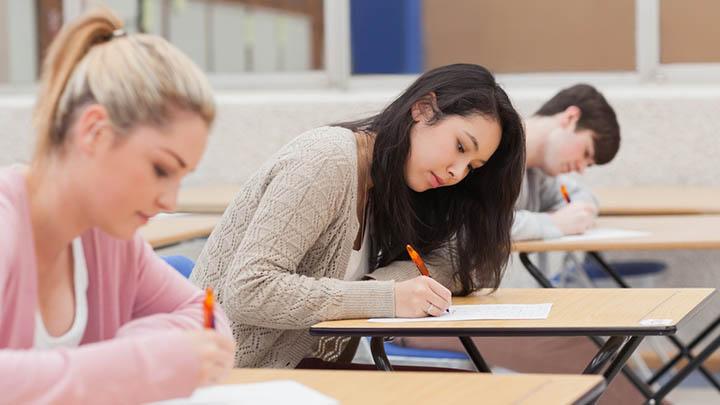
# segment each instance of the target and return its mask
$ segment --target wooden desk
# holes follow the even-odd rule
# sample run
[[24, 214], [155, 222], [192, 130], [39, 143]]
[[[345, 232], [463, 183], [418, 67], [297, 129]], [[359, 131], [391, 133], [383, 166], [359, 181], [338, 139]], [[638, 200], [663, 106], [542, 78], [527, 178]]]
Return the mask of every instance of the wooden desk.
[[[619, 287], [629, 288], [628, 284], [601, 256], [598, 251], [625, 250], [720, 249], [720, 215], [666, 215], [661, 216], [631, 216], [599, 217], [597, 226], [649, 232], [649, 235], [635, 238], [615, 239], [600, 239], [589, 241], [568, 241], [554, 240], [515, 242], [512, 249], [519, 253], [520, 259], [527, 270], [543, 287], [551, 288], [552, 284], [543, 273], [528, 257], [528, 253], [555, 251], [586, 251], [616, 283]], [[679, 353], [657, 371], [651, 379], [647, 381], [648, 385], [654, 384], [681, 359], [686, 358], [690, 361], [655, 392], [647, 391], [634, 381], [635, 385], [650, 399], [659, 401], [693, 371], [697, 369], [720, 391], [720, 384], [702, 364], [720, 345], [720, 337], [716, 337], [696, 355], [691, 354], [696, 347], [720, 325], [720, 316], [711, 322], [687, 345], [674, 336], [668, 336], [669, 340], [679, 349]]]
[[720, 214], [720, 188], [708, 187], [660, 186], [639, 186], [637, 187], [621, 187], [593, 188], [593, 193], [597, 196], [600, 203], [600, 215], [671, 215]]
[[251, 369], [233, 369], [225, 384], [241, 384], [277, 380], [294, 380], [336, 399], [343, 404], [386, 404], [390, 405], [405, 404], [465, 404], [477, 402], [496, 404], [558, 404], [589, 403], [604, 390], [605, 382], [600, 376], [582, 376], [543, 374], [492, 375], [469, 373], [435, 372], [412, 372], [382, 373], [370, 371]]
[[[472, 341], [471, 336], [610, 336], [584, 370], [584, 374], [602, 374], [609, 384], [641, 342], [644, 335], [669, 335], [675, 333], [678, 323], [690, 314], [711, 295], [713, 289], [500, 289], [491, 295], [453, 298], [453, 304], [554, 303], [547, 320], [485, 320], [450, 322], [371, 323], [366, 320], [343, 320], [322, 322], [310, 327], [310, 334], [326, 336], [372, 336], [371, 347], [375, 364], [382, 370], [393, 370], [383, 348], [384, 336], [458, 336], [478, 371], [489, 372], [489, 368]], [[648, 324], [648, 320], [667, 320], [666, 325], [659, 321], [655, 324]]]
[[[683, 289], [672, 288], [650, 289], [524, 289], [502, 288], [492, 294], [453, 298], [453, 305], [488, 304], [520, 304], [553, 303], [548, 319], [541, 320], [483, 320], [448, 322], [375, 323], [364, 320], [343, 320], [322, 322], [310, 327], [310, 333], [316, 335], [371, 336], [554, 336], [564, 335], [581, 336], [587, 335], [606, 336], [624, 335], [629, 336], [662, 335], [675, 333], [677, 324], [711, 295], [714, 290], [709, 288]], [[639, 322], [645, 319], [667, 319], [672, 321], [666, 325], [644, 325]]]
[[240, 188], [240, 185], [233, 185], [227, 184], [223, 185], [192, 187], [183, 188], [179, 191], [177, 207], [177, 212], [201, 213], [222, 214]]
[[580, 241], [574, 242], [555, 240], [522, 241], [513, 243], [513, 251], [518, 252], [577, 251], [641, 250], [700, 249], [720, 249], [720, 215], [683, 215], [677, 216], [666, 215], [662, 216], [619, 216], [599, 217], [596, 226], [604, 228], [619, 228], [629, 230], [650, 232], [648, 236], [620, 239], [599, 239], [591, 241]]
[[209, 236], [221, 217], [220, 215], [183, 215], [179, 216], [165, 216], [151, 219], [147, 224], [139, 229], [141, 236], [150, 243], [152, 247], [156, 249], [162, 247], [189, 240]]

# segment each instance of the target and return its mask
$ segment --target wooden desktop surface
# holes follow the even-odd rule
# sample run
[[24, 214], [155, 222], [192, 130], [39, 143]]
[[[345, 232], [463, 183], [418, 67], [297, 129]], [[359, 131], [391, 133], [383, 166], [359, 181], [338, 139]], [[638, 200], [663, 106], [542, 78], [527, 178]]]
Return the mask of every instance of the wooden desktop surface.
[[720, 187], [650, 186], [635, 186], [631, 187], [616, 187], [592, 188], [593, 193], [598, 197], [601, 215], [669, 215], [720, 214]]
[[514, 252], [578, 251], [638, 250], [704, 249], [720, 249], [720, 215], [663, 215], [661, 216], [618, 216], [598, 217], [596, 227], [609, 228], [649, 232], [647, 236], [616, 239], [600, 239], [584, 241], [541, 240], [516, 242], [512, 244]]
[[240, 188], [240, 185], [233, 185], [227, 184], [225, 185], [201, 186], [182, 188], [179, 192], [176, 212], [222, 214]]
[[151, 219], [148, 223], [139, 229], [141, 236], [154, 248], [158, 248], [193, 239], [209, 236], [221, 217], [220, 215], [182, 215], [178, 216], [165, 216]]
[[[460, 330], [476, 332], [480, 335], [516, 335], [527, 334], [551, 336], [556, 335], [581, 335], [585, 332], [599, 336], [620, 335], [652, 335], [673, 333], [680, 321], [693, 312], [715, 291], [711, 288], [586, 289], [570, 289], [502, 288], [489, 295], [480, 294], [468, 297], [453, 297], [453, 305], [474, 304], [528, 304], [553, 303], [548, 319], [538, 320], [490, 320], [390, 323], [369, 322], [365, 319], [329, 321], [319, 323], [311, 327], [311, 333], [318, 334], [351, 335], [371, 331], [383, 331], [380, 336], [391, 330], [397, 336], [417, 336], [424, 335], [453, 336]], [[644, 325], [649, 319], [669, 320], [666, 324]], [[417, 330], [425, 332], [416, 335]]]
[[277, 380], [293, 380], [316, 390], [337, 400], [342, 404], [386, 404], [390, 405], [405, 404], [466, 404], [476, 402], [496, 404], [570, 404], [583, 399], [590, 393], [603, 389], [605, 384], [601, 375], [514, 374], [510, 375], [501, 375], [453, 372], [394, 372], [390, 373], [375, 371], [255, 369], [234, 369], [224, 383], [229, 384], [241, 384]]
[[[601, 215], [679, 215], [720, 214], [720, 187], [649, 186], [634, 186], [630, 187], [603, 187], [593, 188], [593, 193], [598, 197]], [[240, 184], [219, 184], [217, 185], [185, 187], [179, 191], [177, 212], [208, 213], [222, 213], [240, 188]]]

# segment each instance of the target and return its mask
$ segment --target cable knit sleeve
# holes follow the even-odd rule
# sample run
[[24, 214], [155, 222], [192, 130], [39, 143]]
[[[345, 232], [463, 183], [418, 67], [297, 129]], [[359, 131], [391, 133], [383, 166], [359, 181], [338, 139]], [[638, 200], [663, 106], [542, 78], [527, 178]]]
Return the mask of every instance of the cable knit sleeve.
[[[245, 209], [242, 202], [233, 204], [209, 241], [194, 272], [205, 275], [213, 272], [217, 255], [222, 255], [227, 246], [236, 246], [228, 263], [221, 271], [223, 280], [219, 287], [222, 304], [230, 320], [236, 323], [276, 329], [303, 329], [323, 320], [380, 316], [394, 317], [394, 288], [392, 281], [348, 281], [321, 275], [332, 273], [344, 274], [345, 270], [329, 272], [319, 268], [311, 270], [319, 277], [297, 273], [300, 263], [314, 263], [312, 248], [321, 237], [328, 243], [339, 243], [343, 236], [327, 234], [328, 227], [336, 221], [348, 221], [347, 197], [356, 183], [352, 177], [357, 171], [340, 150], [334, 150], [333, 146], [317, 142], [288, 158], [280, 159], [271, 169], [259, 194], [258, 206], [252, 213]], [[239, 196], [236, 201], [253, 201], [252, 197]], [[199, 275], [199, 285], [208, 281]], [[246, 214], [246, 218], [232, 218]], [[333, 266], [343, 262], [335, 260]], [[242, 238], [233, 243], [232, 238]]]
[[[432, 278], [450, 290], [454, 295], [459, 294], [462, 288], [456, 277], [451, 263], [449, 259], [449, 253], [447, 248], [441, 248], [424, 257], [427, 266]], [[375, 280], [384, 280], [405, 281], [420, 276], [419, 271], [412, 261], [408, 260], [400, 260], [389, 263], [387, 266], [379, 268], [366, 276], [367, 278]]]

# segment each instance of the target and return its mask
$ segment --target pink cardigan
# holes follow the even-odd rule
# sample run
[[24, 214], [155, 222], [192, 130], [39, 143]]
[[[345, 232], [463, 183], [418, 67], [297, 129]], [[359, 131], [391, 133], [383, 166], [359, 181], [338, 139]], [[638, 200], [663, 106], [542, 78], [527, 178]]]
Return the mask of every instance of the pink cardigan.
[[[159, 400], [188, 395], [195, 389], [199, 371], [199, 359], [191, 352], [190, 341], [179, 331], [202, 328], [202, 305], [203, 293], [180, 275], [155, 254], [150, 246], [137, 235], [130, 241], [118, 240], [94, 228], [82, 235], [88, 273], [88, 322], [80, 347], [54, 350], [30, 350], [33, 344], [37, 296], [37, 274], [25, 179], [18, 167], [0, 170], [0, 403], [135, 403]], [[232, 336], [225, 316], [218, 307], [216, 327], [225, 335]]]

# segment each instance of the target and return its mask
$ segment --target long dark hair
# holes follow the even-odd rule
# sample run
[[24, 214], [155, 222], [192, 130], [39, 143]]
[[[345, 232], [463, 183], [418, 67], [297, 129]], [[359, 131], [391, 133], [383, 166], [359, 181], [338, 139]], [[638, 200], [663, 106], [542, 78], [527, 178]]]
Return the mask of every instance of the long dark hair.
[[[497, 288], [510, 253], [511, 245], [510, 232], [512, 224], [515, 201], [519, 193], [523, 175], [525, 156], [524, 129], [520, 118], [503, 89], [497, 84], [492, 74], [484, 67], [472, 64], [454, 64], [431, 70], [420, 77], [393, 102], [377, 115], [361, 120], [337, 124], [354, 131], [363, 131], [375, 134], [371, 173], [373, 184], [368, 201], [372, 208], [369, 263], [371, 271], [397, 260], [408, 258], [404, 246], [409, 242], [424, 256], [443, 247], [453, 267], [455, 280], [460, 283], [463, 295], [484, 287]], [[497, 150], [484, 166], [471, 171], [459, 184], [418, 193], [407, 187], [404, 171], [410, 147], [410, 131], [415, 122], [411, 114], [412, 106], [419, 102], [433, 107], [434, 115], [429, 123], [434, 124], [449, 116], [469, 116], [476, 114], [497, 120], [502, 130], [501, 140]]]

